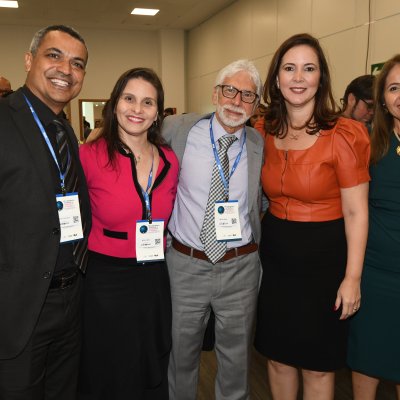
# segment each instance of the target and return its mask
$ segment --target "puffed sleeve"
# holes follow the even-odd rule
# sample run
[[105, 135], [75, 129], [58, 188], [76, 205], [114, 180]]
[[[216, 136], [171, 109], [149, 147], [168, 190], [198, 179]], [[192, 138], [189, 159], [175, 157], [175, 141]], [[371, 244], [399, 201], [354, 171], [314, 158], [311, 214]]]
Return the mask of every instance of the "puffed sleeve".
[[264, 118], [259, 118], [256, 122], [254, 126], [254, 130], [255, 128], [261, 135], [265, 140], [266, 135], [264, 123]]
[[340, 188], [346, 188], [353, 187], [370, 180], [369, 171], [370, 147], [370, 141], [367, 129], [362, 123], [346, 118], [339, 118], [335, 128], [333, 142], [333, 154], [336, 173]]

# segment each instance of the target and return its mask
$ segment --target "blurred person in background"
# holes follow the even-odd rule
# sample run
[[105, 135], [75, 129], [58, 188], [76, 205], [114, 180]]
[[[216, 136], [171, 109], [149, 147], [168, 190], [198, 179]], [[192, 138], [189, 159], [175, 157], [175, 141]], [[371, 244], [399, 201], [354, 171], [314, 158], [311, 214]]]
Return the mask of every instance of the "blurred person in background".
[[2, 76], [0, 76], [0, 97], [5, 97], [13, 92], [11, 88], [11, 85], [9, 80]]
[[342, 116], [344, 117], [353, 119], [366, 125], [370, 132], [371, 123], [373, 116], [374, 103], [373, 96], [373, 87], [375, 79], [375, 76], [371, 75], [364, 75], [356, 78], [347, 86], [343, 98], [341, 99], [342, 105]]

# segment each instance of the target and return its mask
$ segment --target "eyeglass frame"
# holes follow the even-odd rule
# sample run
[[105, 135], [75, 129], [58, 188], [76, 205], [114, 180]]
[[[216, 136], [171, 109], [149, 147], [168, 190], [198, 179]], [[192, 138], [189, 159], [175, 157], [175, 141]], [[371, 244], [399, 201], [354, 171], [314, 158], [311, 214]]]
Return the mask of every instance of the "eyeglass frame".
[[[361, 100], [366, 106], [368, 111], [374, 110], [373, 109], [374, 107], [374, 103], [372, 102], [373, 103], [368, 103], [366, 100], [362, 98], [358, 98], [358, 100]], [[373, 101], [372, 98], [371, 101]]]
[[[227, 98], [232, 99], [236, 98], [239, 92], [240, 94], [241, 101], [242, 101], [247, 104], [254, 104], [259, 97], [259, 95], [258, 94], [251, 91], [245, 90], [240, 90], [235, 87], [231, 85], [225, 85], [219, 84], [221, 85], [216, 85], [216, 88], [221, 88], [221, 92], [223, 96]], [[226, 96], [224, 93], [224, 88], [227, 87], [228, 87], [235, 90], [236, 92], [234, 96], [232, 97]], [[255, 97], [253, 101], [251, 102], [245, 101], [243, 98], [243, 93], [250, 93], [254, 95]]]

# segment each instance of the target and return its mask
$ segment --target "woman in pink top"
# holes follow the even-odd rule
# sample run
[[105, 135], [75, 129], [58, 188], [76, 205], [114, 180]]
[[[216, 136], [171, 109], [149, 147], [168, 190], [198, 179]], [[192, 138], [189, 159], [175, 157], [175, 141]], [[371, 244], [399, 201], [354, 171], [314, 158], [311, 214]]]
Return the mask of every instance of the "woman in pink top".
[[164, 259], [164, 250], [166, 242], [166, 226], [171, 213], [176, 193], [178, 170], [178, 161], [174, 153], [164, 142], [160, 134], [164, 105], [164, 93], [160, 80], [152, 70], [145, 68], [136, 68], [126, 72], [119, 78], [103, 111], [104, 123], [100, 136], [93, 142], [81, 146], [80, 154], [88, 185], [93, 215], [93, 225], [89, 240], [89, 261], [85, 282], [83, 317], [84, 324], [82, 362], [80, 377], [80, 399], [168, 399], [167, 369], [171, 340], [171, 303], [168, 273]]

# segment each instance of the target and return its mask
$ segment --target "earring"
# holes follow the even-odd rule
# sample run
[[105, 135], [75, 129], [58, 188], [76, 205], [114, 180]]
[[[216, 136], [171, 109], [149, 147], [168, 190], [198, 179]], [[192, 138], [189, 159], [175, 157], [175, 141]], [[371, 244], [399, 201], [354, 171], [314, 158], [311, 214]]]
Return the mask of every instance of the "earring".
[[280, 88], [280, 86], [278, 78], [276, 78], [276, 85], [279, 90]]

